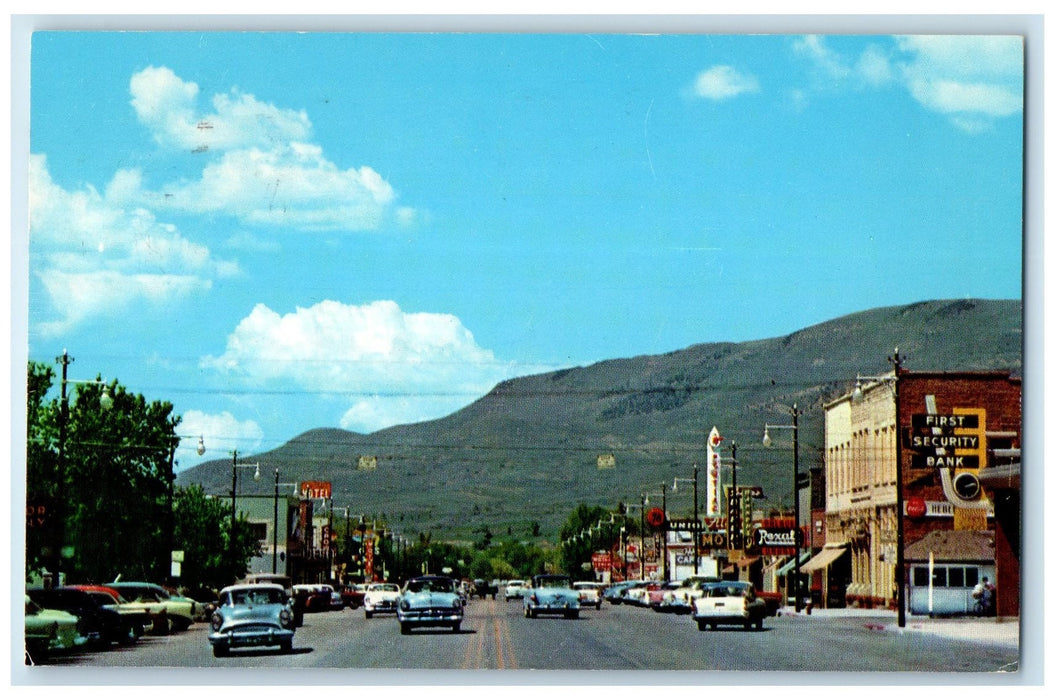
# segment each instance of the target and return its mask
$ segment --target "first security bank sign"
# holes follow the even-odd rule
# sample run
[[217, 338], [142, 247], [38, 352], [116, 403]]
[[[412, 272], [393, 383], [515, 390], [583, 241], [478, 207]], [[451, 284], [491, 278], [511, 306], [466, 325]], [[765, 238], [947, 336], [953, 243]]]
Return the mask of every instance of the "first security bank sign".
[[[950, 506], [957, 521], [956, 529], [984, 529], [986, 514], [991, 506], [983, 491], [978, 476], [979, 470], [987, 465], [986, 412], [985, 408], [954, 408], [948, 413], [937, 412], [932, 396], [928, 398], [928, 413], [912, 414], [910, 431], [906, 443], [911, 453], [911, 467], [916, 470], [934, 470], [938, 472], [947, 503], [941, 505]], [[916, 518], [931, 515], [946, 515], [946, 509], [932, 511], [932, 503], [918, 497], [907, 499], [905, 515]]]

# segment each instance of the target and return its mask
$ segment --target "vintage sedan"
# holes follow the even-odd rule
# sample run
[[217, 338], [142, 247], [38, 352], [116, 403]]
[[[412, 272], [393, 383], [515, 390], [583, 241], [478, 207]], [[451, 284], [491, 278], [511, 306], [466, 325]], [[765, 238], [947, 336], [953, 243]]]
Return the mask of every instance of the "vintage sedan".
[[25, 597], [25, 634], [26, 652], [29, 657], [28, 661], [34, 663], [41, 660], [51, 653], [70, 651], [88, 644], [88, 637], [83, 633], [80, 619], [76, 615], [63, 611], [43, 608], [32, 600], [27, 593]]
[[541, 614], [559, 614], [570, 619], [578, 618], [580, 609], [579, 592], [573, 589], [570, 577], [558, 574], [541, 574], [533, 577], [531, 590], [524, 595], [524, 615], [528, 618], [534, 618]]
[[[159, 606], [153, 611], [147, 606], [140, 604], [127, 602], [121, 596], [119, 592], [106, 586], [87, 584], [78, 584], [67, 587], [87, 593], [102, 606], [117, 612], [127, 624], [136, 639], [153, 631], [156, 618], [166, 619], [164, 609]], [[163, 624], [167, 627], [167, 622]]]
[[464, 617], [464, 608], [455, 580], [442, 576], [422, 576], [408, 580], [399, 598], [397, 608], [397, 616], [402, 634], [408, 634], [414, 627], [426, 627], [447, 626], [454, 632], [458, 632]]
[[277, 646], [285, 653], [292, 652], [295, 630], [289, 598], [281, 585], [273, 584], [240, 584], [225, 588], [220, 592], [219, 603], [211, 618], [208, 638], [215, 657], [225, 656], [233, 648]]
[[153, 583], [118, 581], [105, 584], [110, 588], [117, 590], [126, 601], [136, 603], [142, 603], [152, 606], [159, 604], [164, 608], [170, 631], [178, 632], [185, 630], [190, 627], [196, 616], [198, 604], [189, 598], [172, 594], [162, 586]]
[[713, 631], [719, 624], [742, 625], [746, 631], [753, 626], [761, 631], [766, 613], [766, 602], [757, 596], [752, 583], [737, 581], [723, 581], [703, 584], [700, 596], [695, 599], [692, 615], [700, 631], [704, 631], [709, 624]]
[[580, 606], [591, 606], [600, 611], [602, 603], [602, 598], [601, 594], [605, 584], [594, 582], [582, 581], [573, 583], [573, 588], [579, 592]]
[[365, 584], [345, 584], [340, 590], [340, 594], [343, 604], [353, 610], [357, 609], [362, 606], [365, 598]]
[[515, 598], [523, 598], [525, 591], [525, 581], [517, 579], [507, 581], [504, 591], [505, 600], [508, 601]]
[[99, 647], [108, 647], [111, 643], [128, 644], [135, 642], [141, 634], [133, 624], [131, 618], [121, 615], [114, 605], [115, 601], [111, 597], [106, 602], [86, 591], [71, 587], [58, 587], [47, 589], [30, 589], [27, 594], [43, 608], [66, 611], [80, 618], [82, 622], [82, 628], [87, 631], [92, 644]]
[[365, 618], [370, 619], [374, 614], [396, 613], [398, 600], [400, 595], [400, 587], [394, 583], [372, 583], [366, 585], [366, 590], [364, 595], [363, 604]]

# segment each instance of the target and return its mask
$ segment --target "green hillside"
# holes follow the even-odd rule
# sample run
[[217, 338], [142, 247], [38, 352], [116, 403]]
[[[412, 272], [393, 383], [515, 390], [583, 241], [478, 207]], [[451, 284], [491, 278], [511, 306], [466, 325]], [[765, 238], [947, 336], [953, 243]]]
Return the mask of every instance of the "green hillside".
[[[1020, 301], [954, 300], [881, 308], [849, 315], [777, 338], [740, 343], [706, 343], [666, 354], [611, 360], [593, 365], [505, 381], [468, 407], [439, 420], [390, 428], [367, 436], [335, 429], [311, 430], [272, 451], [252, 456], [266, 475], [279, 467], [282, 481], [321, 480], [333, 482], [335, 507], [381, 516], [405, 534], [432, 530], [440, 539], [467, 538], [475, 528], [487, 526], [496, 534], [526, 534], [537, 521], [543, 537], [551, 539], [568, 512], [579, 502], [611, 506], [623, 500], [638, 502], [643, 489], [659, 495], [661, 482], [692, 476], [693, 463], [705, 461], [704, 441], [713, 426], [737, 446], [739, 483], [763, 486], [770, 506], [790, 504], [792, 457], [789, 431], [774, 432], [775, 448], [760, 447], [764, 424], [787, 424], [792, 403], [800, 407], [800, 471], [820, 464], [823, 440], [823, 403], [853, 388], [856, 374], [876, 375], [891, 369], [886, 358], [897, 345], [908, 370], [1009, 370], [1022, 373], [1022, 305]], [[178, 484], [201, 483], [208, 492], [224, 494], [230, 489], [230, 462], [212, 460], [180, 474]], [[692, 488], [668, 494], [668, 511], [691, 515]], [[245, 493], [271, 493], [267, 478], [245, 484]], [[359, 471], [356, 467], [360, 455], [377, 456], [377, 470]], [[597, 456], [615, 454], [616, 468], [598, 470]]]

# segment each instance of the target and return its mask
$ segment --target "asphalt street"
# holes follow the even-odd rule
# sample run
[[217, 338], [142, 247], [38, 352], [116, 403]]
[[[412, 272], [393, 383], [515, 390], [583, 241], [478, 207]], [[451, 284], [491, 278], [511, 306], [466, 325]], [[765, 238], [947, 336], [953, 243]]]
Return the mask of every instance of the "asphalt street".
[[[198, 622], [187, 631], [166, 637], [145, 637], [136, 646], [58, 657], [29, 670], [40, 681], [60, 680], [73, 668], [86, 674], [87, 682], [105, 683], [115, 668], [124, 668], [133, 682], [180, 682], [186, 669], [200, 669], [208, 682], [228, 682], [239, 669], [334, 669], [322, 677], [334, 682], [350, 682], [345, 671], [358, 670], [380, 682], [441, 682], [446, 673], [473, 671], [590, 671], [794, 672], [876, 674], [893, 672], [974, 673], [1011, 672], [1017, 669], [1019, 654], [1016, 644], [929, 634], [896, 633], [889, 628], [889, 615], [840, 617], [789, 615], [767, 618], [762, 632], [731, 627], [700, 632], [688, 615], [659, 614], [646, 609], [606, 605], [600, 610], [584, 610], [578, 620], [556, 617], [524, 618], [520, 601], [472, 600], [460, 632], [424, 629], [402, 636], [393, 615], [366, 619], [361, 609], [309, 614], [297, 634], [291, 655], [268, 649], [234, 650], [227, 658], [215, 659], [206, 638], [208, 624]], [[368, 675], [381, 671], [400, 671], [395, 675]]]

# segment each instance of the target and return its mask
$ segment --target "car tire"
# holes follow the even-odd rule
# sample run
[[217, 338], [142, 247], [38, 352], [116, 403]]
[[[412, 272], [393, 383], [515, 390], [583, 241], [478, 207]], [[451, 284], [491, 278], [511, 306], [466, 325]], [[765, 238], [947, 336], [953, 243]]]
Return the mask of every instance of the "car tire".
[[451, 631], [454, 633], [460, 633], [461, 624], [460, 622], [458, 623], [453, 623], [451, 626]]
[[290, 641], [285, 641], [280, 644], [280, 649], [282, 653], [287, 654], [291, 654], [293, 650], [293, 644], [292, 640], [288, 640]]
[[755, 621], [755, 627], [756, 631], [762, 631], [763, 627], [763, 623], [764, 617], [762, 616], [758, 616]]
[[565, 613], [565, 619], [579, 619], [579, 610], [572, 610], [574, 611], [569, 611]]
[[372, 611], [366, 610], [364, 613], [366, 619], [371, 619], [373, 615]]
[[406, 623], [400, 623], [400, 631], [402, 635], [408, 635], [411, 630], [411, 626]]
[[706, 631], [707, 627], [706, 623], [702, 620], [698, 620], [697, 622], [698, 630], [702, 632]]
[[134, 644], [139, 639], [134, 625], [128, 625], [123, 631], [120, 639], [119, 640], [119, 644], [123, 646]]
[[214, 644], [212, 649], [214, 657], [219, 658], [228, 656], [229, 649], [226, 644]]

